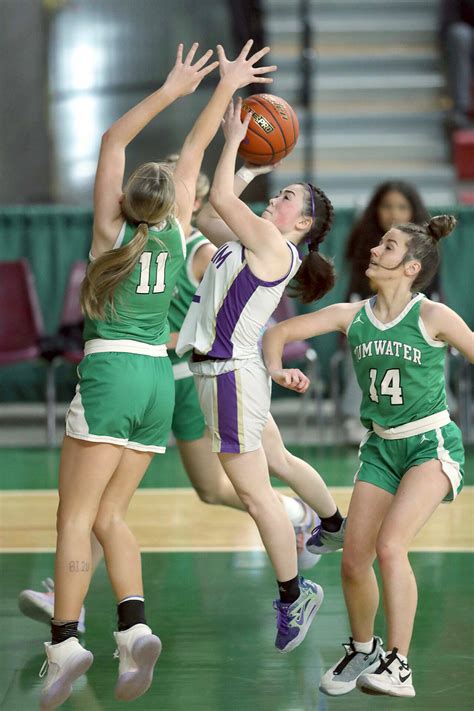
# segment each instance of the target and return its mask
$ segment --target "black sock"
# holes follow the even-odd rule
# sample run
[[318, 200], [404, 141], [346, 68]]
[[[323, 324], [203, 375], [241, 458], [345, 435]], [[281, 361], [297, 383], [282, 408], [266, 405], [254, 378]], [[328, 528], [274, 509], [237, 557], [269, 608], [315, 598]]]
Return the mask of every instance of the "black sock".
[[118, 619], [118, 630], [121, 631], [127, 630], [137, 624], [146, 624], [144, 604], [144, 599], [137, 596], [132, 598], [127, 598], [120, 602], [117, 607]]
[[329, 532], [338, 532], [343, 522], [343, 518], [338, 508], [337, 508], [335, 513], [332, 516], [325, 518], [320, 517], [323, 529]]
[[52, 645], [58, 644], [72, 637], [78, 638], [78, 621], [73, 621], [62, 623], [57, 624], [51, 620]]
[[288, 581], [283, 582], [277, 581], [279, 592], [280, 597], [280, 601], [284, 603], [292, 603], [296, 601], [300, 594], [299, 583], [299, 577], [297, 576], [292, 579]]

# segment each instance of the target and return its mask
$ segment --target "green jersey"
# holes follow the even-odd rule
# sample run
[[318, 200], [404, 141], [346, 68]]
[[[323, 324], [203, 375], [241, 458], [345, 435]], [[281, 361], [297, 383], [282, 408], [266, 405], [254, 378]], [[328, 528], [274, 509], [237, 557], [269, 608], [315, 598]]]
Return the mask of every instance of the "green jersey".
[[[163, 225], [150, 227], [149, 238], [133, 272], [116, 288], [114, 298], [115, 314], [108, 305], [104, 321], [85, 318], [84, 341], [95, 339], [132, 340], [151, 345], [162, 345], [168, 343], [170, 331], [167, 318], [171, 300], [178, 276], [185, 259], [186, 249], [183, 232], [178, 222], [170, 221]], [[133, 237], [137, 228], [125, 222], [113, 249], [125, 246]]]
[[446, 344], [433, 340], [427, 333], [420, 316], [420, 308], [424, 298], [424, 294], [416, 294], [398, 317], [386, 325], [376, 318], [373, 309], [376, 297], [366, 302], [353, 319], [348, 329], [347, 334], [356, 375], [362, 394], [360, 413], [362, 424], [371, 430], [372, 421], [384, 428], [396, 427], [442, 411], [447, 408], [444, 372]]
[[[193, 259], [198, 250], [205, 244], [209, 244], [209, 240], [196, 229], [186, 240], [186, 257], [185, 262], [180, 271], [173, 294], [168, 317], [171, 332], [179, 332], [191, 303], [194, 295], [199, 284], [194, 276], [193, 269]], [[174, 350], [169, 350], [169, 356], [173, 364], [176, 364], [189, 359], [189, 352], [179, 359]]]

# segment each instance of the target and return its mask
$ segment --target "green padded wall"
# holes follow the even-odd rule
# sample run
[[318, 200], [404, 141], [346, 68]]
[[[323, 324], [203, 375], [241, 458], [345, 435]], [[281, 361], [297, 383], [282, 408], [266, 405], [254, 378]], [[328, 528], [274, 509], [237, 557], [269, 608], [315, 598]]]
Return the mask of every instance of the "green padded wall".
[[[90, 209], [52, 206], [0, 207], [0, 259], [10, 261], [25, 257], [29, 260], [35, 277], [47, 334], [54, 333], [58, 325], [67, 278], [73, 261], [87, 257], [91, 237], [92, 214]], [[442, 242], [443, 252], [441, 275], [445, 301], [474, 327], [474, 291], [473, 287], [474, 269], [474, 207], [457, 207], [448, 209], [431, 209], [432, 214], [451, 211], [459, 217], [459, 224], [454, 235]], [[0, 401], [13, 401], [17, 400], [36, 401], [43, 399], [45, 366], [26, 363], [0, 368]], [[354, 209], [337, 209], [332, 230], [323, 246], [323, 253], [334, 257], [338, 278], [336, 288], [317, 305], [322, 306], [344, 299], [347, 282], [347, 272], [343, 257], [345, 242], [354, 218]], [[323, 376], [327, 378], [329, 358], [338, 346], [340, 336], [333, 334], [316, 338], [314, 343], [321, 361]], [[67, 400], [72, 396], [75, 379], [75, 369], [65, 364], [58, 371], [58, 400]], [[299, 311], [309, 311], [312, 307], [299, 307]], [[257, 213], [261, 206], [255, 205]]]

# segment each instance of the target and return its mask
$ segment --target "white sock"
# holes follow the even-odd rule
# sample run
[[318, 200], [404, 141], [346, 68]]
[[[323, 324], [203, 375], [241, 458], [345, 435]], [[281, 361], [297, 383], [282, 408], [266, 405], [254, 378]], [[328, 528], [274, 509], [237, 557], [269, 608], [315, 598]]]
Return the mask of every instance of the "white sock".
[[293, 526], [298, 526], [303, 524], [306, 516], [306, 512], [304, 507], [302, 503], [296, 499], [288, 496], [282, 495], [281, 498], [285, 510], [288, 515]]
[[353, 645], [357, 652], [361, 652], [362, 653], [367, 654], [371, 652], [373, 647], [373, 637], [370, 641], [366, 642], [360, 642], [353, 640]]

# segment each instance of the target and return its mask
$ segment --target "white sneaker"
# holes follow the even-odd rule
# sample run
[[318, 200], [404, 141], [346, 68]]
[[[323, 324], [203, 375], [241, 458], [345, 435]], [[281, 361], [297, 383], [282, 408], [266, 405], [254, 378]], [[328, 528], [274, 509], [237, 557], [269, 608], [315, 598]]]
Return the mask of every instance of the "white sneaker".
[[416, 693], [412, 681], [412, 672], [407, 662], [403, 661], [398, 655], [398, 649], [394, 648], [391, 652], [387, 653], [385, 657], [374, 672], [362, 674], [357, 680], [357, 687], [365, 693], [377, 695], [382, 694], [399, 697], [414, 697]]
[[83, 648], [76, 637], [72, 637], [60, 643], [54, 645], [48, 641], [44, 645], [47, 658], [42, 666], [39, 676], [43, 677], [47, 670], [47, 676], [45, 684], [41, 692], [40, 703], [40, 711], [51, 711], [65, 702], [72, 692], [72, 683], [82, 675], [86, 673], [93, 661], [93, 656], [91, 652]]
[[[20, 611], [26, 616], [43, 623], [50, 625], [51, 619], [54, 615], [54, 582], [50, 577], [41, 582], [47, 592], [28, 590], [24, 590], [19, 594], [18, 603]], [[78, 634], [85, 634], [85, 609], [83, 605], [80, 614], [78, 624]]]
[[357, 680], [362, 674], [366, 674], [376, 670], [379, 666], [384, 654], [381, 637], [374, 637], [371, 651], [366, 654], [355, 649], [352, 637], [349, 637], [349, 644], [343, 644], [345, 655], [321, 677], [319, 688], [323, 693], [332, 696], [337, 696], [346, 694], [355, 689]]
[[298, 498], [297, 499], [303, 507], [305, 512], [305, 516], [302, 523], [294, 526], [296, 541], [298, 565], [298, 570], [304, 570], [314, 567], [319, 561], [321, 556], [310, 551], [306, 547], [306, 543], [311, 536], [313, 530], [321, 523], [317, 514], [302, 499]]
[[118, 700], [129, 701], [136, 699], [148, 690], [152, 682], [154, 666], [161, 652], [162, 645], [160, 640], [146, 624], [137, 624], [125, 631], [113, 632], [117, 645], [117, 649], [114, 656], [119, 658], [119, 677], [115, 689], [115, 696]]

